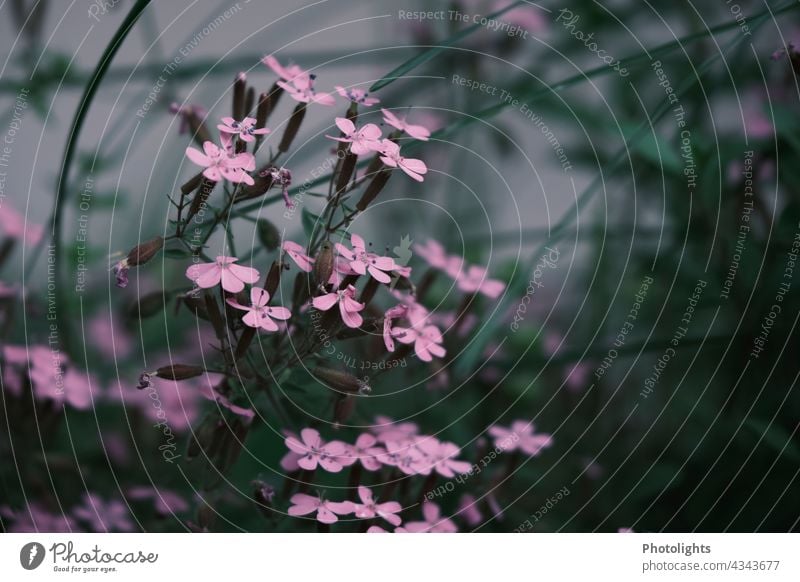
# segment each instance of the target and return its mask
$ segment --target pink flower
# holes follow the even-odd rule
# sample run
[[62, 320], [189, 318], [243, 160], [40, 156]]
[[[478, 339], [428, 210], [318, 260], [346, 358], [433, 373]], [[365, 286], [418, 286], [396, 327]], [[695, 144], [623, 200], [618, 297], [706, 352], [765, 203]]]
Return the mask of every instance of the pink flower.
[[6, 530], [11, 533], [63, 533], [79, 531], [79, 528], [71, 516], [51, 513], [37, 502], [32, 502], [23, 510], [15, 511], [6, 506], [0, 506], [0, 515], [12, 523]]
[[417, 435], [419, 431], [418, 424], [411, 422], [396, 422], [388, 417], [378, 415], [375, 419], [376, 424], [371, 427], [372, 433], [376, 435], [378, 442], [396, 441], [405, 439], [409, 439]]
[[339, 95], [355, 103], [361, 104], [365, 106], [371, 106], [380, 102], [379, 98], [370, 97], [368, 92], [359, 88], [345, 88], [341, 86], [334, 86]]
[[415, 354], [423, 361], [428, 362], [432, 361], [433, 357], [441, 358], [445, 356], [446, 350], [442, 345], [443, 341], [443, 337], [439, 329], [433, 325], [427, 325], [425, 326], [413, 327], [409, 328], [401, 327], [396, 327], [392, 329], [392, 335], [400, 342], [406, 344], [414, 344]]
[[27, 245], [34, 245], [38, 243], [42, 236], [44, 230], [42, 225], [31, 224], [5, 200], [0, 200], [0, 235], [13, 239], [21, 240]]
[[285, 67], [280, 64], [274, 56], [270, 55], [262, 58], [262, 63], [263, 63], [270, 68], [282, 79], [286, 81], [292, 81], [296, 78], [301, 77], [308, 77], [309, 73], [297, 65], [291, 64]]
[[367, 124], [358, 129], [352, 121], [346, 118], [338, 117], [334, 119], [336, 124], [345, 137], [337, 137], [325, 135], [330, 139], [345, 143], [350, 143], [350, 151], [356, 155], [363, 155], [380, 149], [381, 145], [380, 139], [382, 133], [379, 127], [374, 124]]
[[478, 506], [478, 502], [474, 496], [470, 494], [463, 494], [459, 502], [458, 514], [466, 521], [468, 525], [474, 527], [483, 521], [483, 516]]
[[424, 244], [418, 243], [414, 244], [414, 252], [424, 260], [432, 267], [439, 270], [448, 271], [453, 267], [454, 262], [454, 258], [449, 255], [442, 244], [433, 239], [428, 239]]
[[386, 348], [390, 352], [394, 352], [395, 346], [394, 337], [392, 333], [392, 325], [394, 320], [400, 318], [405, 317], [409, 308], [405, 305], [401, 304], [393, 307], [386, 311], [384, 315], [383, 326], [383, 337]]
[[416, 125], [408, 124], [404, 118], [400, 118], [390, 111], [386, 109], [380, 109], [384, 117], [384, 122], [397, 129], [403, 131], [412, 138], [423, 141], [427, 141], [429, 139], [431, 132], [426, 128], [420, 125]]
[[356, 234], [351, 234], [351, 240], [352, 250], [348, 249], [339, 242], [335, 246], [340, 256], [344, 257], [353, 271], [361, 276], [368, 272], [374, 279], [381, 283], [387, 284], [391, 282], [391, 276], [387, 273], [394, 270], [396, 266], [394, 260], [390, 257], [380, 256], [372, 252], [367, 252], [364, 239]]
[[453, 478], [457, 474], [462, 474], [469, 473], [472, 468], [471, 464], [465, 461], [458, 461], [453, 458], [460, 453], [460, 448], [453, 443], [447, 442], [441, 442], [433, 437], [420, 437], [416, 443], [417, 448], [421, 450], [426, 456], [425, 462], [434, 470], [441, 475], [447, 478]]
[[318, 92], [314, 89], [315, 75], [310, 75], [304, 76], [300, 75], [288, 82], [278, 80], [277, 85], [286, 91], [295, 100], [302, 103], [316, 103], [328, 106], [336, 104], [333, 96], [328, 93]]
[[255, 170], [255, 161], [252, 154], [245, 152], [237, 154], [232, 153], [224, 142], [222, 148], [209, 140], [203, 143], [204, 153], [192, 147], [187, 147], [186, 152], [187, 157], [194, 163], [205, 168], [203, 175], [210, 180], [217, 182], [224, 178], [235, 183], [243, 182], [248, 185], [253, 185], [255, 180], [246, 172]]
[[457, 527], [450, 519], [441, 517], [441, 512], [439, 506], [431, 502], [424, 502], [422, 508], [424, 521], [412, 522], [406, 523], [405, 527], [409, 532], [416, 533], [454, 533], [458, 531]]
[[520, 450], [526, 454], [532, 456], [538, 455], [542, 449], [549, 447], [552, 443], [552, 437], [547, 434], [534, 434], [534, 427], [533, 423], [522, 420], [518, 420], [513, 422], [510, 429], [498, 425], [494, 425], [489, 428], [488, 433], [495, 438], [495, 447], [507, 452], [511, 452], [516, 450]]
[[301, 493], [297, 493], [291, 497], [290, 501], [293, 505], [289, 507], [288, 514], [294, 516], [301, 516], [316, 512], [316, 517], [319, 522], [325, 524], [337, 523], [338, 519], [337, 515], [345, 515], [354, 512], [354, 504], [348, 501], [342, 502], [333, 502], [325, 500], [321, 498]]
[[288, 319], [291, 315], [290, 309], [283, 307], [269, 307], [270, 294], [262, 288], [258, 287], [252, 287], [250, 291], [251, 306], [244, 306], [232, 299], [227, 300], [228, 304], [237, 309], [243, 310], [249, 312], [243, 316], [243, 321], [248, 327], [259, 328], [268, 331], [273, 332], [278, 330], [278, 324], [274, 322], [272, 318], [284, 321]]
[[291, 241], [285, 241], [282, 246], [283, 249], [297, 265], [302, 271], [311, 272], [315, 261], [314, 259], [305, 254], [305, 249], [300, 245]]
[[152, 486], [136, 486], [130, 488], [127, 493], [127, 497], [136, 500], [153, 500], [155, 511], [159, 514], [165, 516], [183, 512], [189, 510], [189, 504], [178, 494], [168, 490], [160, 490]]
[[402, 510], [402, 506], [397, 501], [391, 501], [379, 504], [375, 501], [371, 490], [364, 486], [358, 486], [358, 493], [362, 503], [357, 503], [353, 504], [356, 517], [369, 519], [377, 516], [382, 518], [394, 526], [398, 526], [402, 523], [402, 519], [396, 514]]
[[125, 532], [134, 531], [135, 527], [131, 520], [127, 505], [118, 500], [105, 501], [94, 493], [85, 493], [83, 497], [83, 505], [77, 507], [73, 510], [73, 514], [76, 518], [89, 524], [91, 532], [101, 532], [120, 531]]
[[289, 192], [288, 188], [292, 180], [291, 170], [283, 167], [278, 168], [274, 167], [260, 174], [263, 177], [268, 174], [272, 179], [272, 183], [280, 186], [282, 190], [282, 195], [286, 207], [290, 209], [294, 208], [294, 203], [289, 196]]
[[179, 134], [185, 134], [191, 129], [190, 120], [193, 117], [199, 120], [205, 120], [208, 111], [202, 106], [189, 104], [183, 105], [174, 102], [170, 104], [169, 111], [173, 114], [180, 115]]
[[324, 444], [317, 430], [310, 428], [306, 428], [301, 431], [301, 440], [289, 435], [284, 441], [288, 449], [302, 456], [296, 461], [299, 467], [310, 471], [315, 470], [318, 465], [328, 472], [335, 473], [340, 472], [343, 466], [340, 460], [346, 453], [345, 444], [338, 442]]
[[488, 278], [486, 268], [476, 265], [472, 265], [464, 272], [463, 270], [456, 278], [456, 283], [461, 290], [467, 293], [474, 293], [479, 292], [492, 299], [497, 299], [503, 292], [505, 288], [505, 283], [495, 279]]
[[220, 255], [214, 263], [194, 264], [188, 267], [185, 275], [200, 288], [211, 288], [221, 283], [224, 290], [234, 294], [243, 290], [245, 283], [250, 284], [257, 282], [260, 276], [259, 272], [255, 269], [234, 264], [239, 259]]
[[419, 182], [424, 181], [423, 175], [427, 173], [427, 168], [424, 162], [418, 159], [406, 158], [400, 155], [400, 146], [394, 142], [384, 138], [381, 142], [381, 147], [380, 152], [383, 154], [380, 159], [388, 166], [401, 169], [410, 177]]
[[349, 284], [345, 290], [337, 290], [327, 294], [315, 297], [312, 302], [315, 308], [322, 311], [327, 311], [338, 303], [342, 319], [346, 326], [352, 328], [357, 328], [362, 325], [363, 319], [359, 312], [365, 309], [365, 304], [359, 302], [355, 300], [356, 288]]
[[416, 439], [403, 439], [405, 440], [389, 441], [385, 441], [386, 453], [379, 457], [380, 462], [385, 465], [394, 467], [408, 475], [429, 475], [431, 471], [431, 465], [427, 462], [424, 454], [416, 445]]
[[241, 121], [237, 121], [231, 117], [222, 117], [222, 124], [218, 124], [217, 128], [222, 132], [237, 135], [245, 142], [253, 142], [256, 135], [265, 135], [271, 131], [267, 128], [255, 129], [257, 119], [250, 117], [246, 117]]
[[378, 457], [386, 452], [381, 446], [376, 446], [377, 440], [374, 436], [368, 433], [361, 433], [354, 444], [348, 446], [346, 456], [352, 460], [345, 464], [350, 465], [358, 461], [367, 471], [375, 471], [382, 467]]

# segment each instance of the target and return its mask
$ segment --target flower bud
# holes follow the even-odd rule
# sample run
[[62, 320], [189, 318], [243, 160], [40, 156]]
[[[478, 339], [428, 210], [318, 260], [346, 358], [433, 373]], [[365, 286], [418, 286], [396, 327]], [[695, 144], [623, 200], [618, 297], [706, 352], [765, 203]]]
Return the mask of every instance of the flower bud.
[[327, 284], [333, 272], [335, 259], [332, 244], [328, 241], [324, 241], [321, 246], [315, 260], [313, 272], [315, 277], [315, 281], [318, 286]]
[[169, 293], [163, 290], [159, 290], [144, 295], [137, 300], [132, 302], [128, 308], [126, 315], [131, 320], [144, 319], [156, 315], [164, 308], [165, 304], [170, 297]]
[[202, 171], [195, 175], [189, 180], [181, 186], [181, 191], [184, 196], [188, 195], [195, 191], [200, 185], [202, 183], [203, 175]]
[[338, 428], [349, 420], [355, 408], [356, 400], [350, 396], [344, 396], [336, 400], [334, 407], [334, 428]]
[[203, 177], [199, 190], [195, 194], [192, 200], [187, 217], [187, 222], [201, 210], [210, 196], [216, 184], [217, 183], [205, 177]]
[[306, 112], [306, 103], [300, 103], [295, 108], [288, 123], [278, 147], [278, 152], [286, 152], [288, 151], [300, 128]]
[[252, 111], [255, 104], [255, 90], [253, 87], [249, 87], [247, 92], [245, 100], [245, 108], [244, 115], [249, 116]]
[[265, 279], [264, 290], [272, 297], [277, 289], [280, 282], [281, 275], [285, 265], [279, 261], [274, 261], [271, 266]]
[[356, 166], [357, 158], [356, 154], [348, 153], [344, 158], [340, 168], [336, 183], [335, 191], [337, 199], [343, 194], [347, 187], [349, 181], [352, 176]]
[[256, 224], [257, 234], [261, 243], [269, 251], [275, 251], [280, 246], [281, 240], [281, 234], [275, 225], [270, 221], [264, 218], [259, 218]]
[[318, 379], [322, 381], [331, 388], [335, 390], [350, 394], [366, 395], [371, 393], [371, 387], [367, 384], [365, 380], [360, 379], [346, 372], [334, 369], [317, 366], [314, 371], [314, 376]]
[[156, 237], [133, 248], [128, 254], [126, 259], [129, 266], [138, 266], [144, 264], [154, 257], [163, 247], [164, 243], [164, 239], [160, 236], [156, 236]]
[[391, 176], [391, 171], [384, 169], [377, 172], [367, 187], [361, 198], [356, 205], [357, 210], [364, 211], [383, 189]]
[[258, 105], [256, 115], [256, 129], [261, 129], [265, 127], [269, 115], [271, 111], [270, 102], [270, 94], [265, 92], [259, 95]]
[[246, 77], [245, 73], [240, 72], [235, 79], [233, 87], [233, 92], [232, 115], [235, 120], [240, 121], [244, 118], [246, 109], [245, 108]]
[[178, 381], [188, 379], [199, 376], [205, 372], [204, 368], [195, 366], [180, 364], [175, 364], [161, 367], [152, 375], [159, 378]]

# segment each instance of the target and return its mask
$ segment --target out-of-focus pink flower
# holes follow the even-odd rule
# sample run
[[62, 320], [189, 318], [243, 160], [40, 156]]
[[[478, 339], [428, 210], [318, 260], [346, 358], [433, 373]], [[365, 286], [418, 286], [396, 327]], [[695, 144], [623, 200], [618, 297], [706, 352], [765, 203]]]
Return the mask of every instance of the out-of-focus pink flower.
[[203, 175], [210, 180], [217, 182], [224, 178], [231, 182], [238, 183], [242, 182], [248, 185], [254, 185], [254, 180], [247, 172], [255, 170], [255, 161], [253, 155], [247, 152], [235, 154], [224, 143], [222, 148], [209, 140], [203, 143], [203, 153], [192, 147], [186, 147], [186, 156], [194, 163], [204, 168]]
[[492, 299], [499, 297], [507, 286], [501, 281], [489, 278], [487, 268], [477, 265], [466, 265], [463, 259], [455, 255], [448, 254], [443, 246], [432, 238], [422, 244], [418, 243], [414, 245], [414, 251], [432, 267], [448, 274], [456, 283], [459, 289], [467, 293], [481, 293]]
[[632, 528], [626, 527], [621, 527], [623, 528], [618, 528], [618, 533], [636, 533]]
[[155, 511], [162, 516], [183, 512], [189, 510], [189, 505], [184, 498], [174, 492], [162, 489], [160, 490], [153, 486], [136, 486], [130, 488], [127, 493], [127, 497], [134, 500], [153, 500]]
[[441, 358], [446, 355], [446, 351], [442, 344], [443, 342], [443, 337], [439, 329], [433, 325], [427, 325], [420, 327], [393, 327], [391, 334], [400, 342], [406, 344], [414, 344], [415, 353], [421, 361], [429, 362], [433, 360], [433, 357]]
[[342, 502], [335, 502], [324, 500], [321, 498], [301, 493], [297, 493], [289, 500], [292, 504], [288, 510], [288, 514], [294, 516], [301, 516], [316, 512], [316, 517], [319, 522], [325, 524], [332, 524], [338, 521], [338, 516], [348, 514], [354, 512], [354, 504], [348, 501]]
[[244, 142], [254, 142], [255, 136], [268, 134], [271, 131], [267, 128], [256, 129], [256, 125], [257, 119], [250, 117], [246, 117], [242, 120], [238, 121], [231, 117], [221, 117], [222, 124], [218, 124], [217, 128], [222, 132], [239, 136]]
[[278, 81], [277, 85], [283, 89], [295, 100], [301, 103], [315, 103], [323, 105], [330, 106], [335, 104], [335, 98], [328, 93], [318, 92], [314, 89], [315, 75], [302, 76], [296, 76], [292, 81]]
[[305, 254], [305, 248], [297, 243], [288, 240], [283, 243], [282, 248], [290, 257], [302, 271], [311, 272], [315, 261], [314, 259]]
[[208, 112], [203, 106], [190, 104], [182, 105], [174, 102], [170, 104], [169, 111], [173, 114], [180, 115], [179, 134], [185, 134], [191, 129], [190, 120], [193, 117], [201, 121], [205, 120]]
[[297, 65], [293, 64], [283, 67], [273, 55], [269, 55], [262, 58], [262, 63], [266, 65], [282, 79], [290, 82], [299, 77], [307, 77], [311, 75], [306, 71]]
[[379, 127], [374, 124], [367, 124], [362, 127], [357, 129], [354, 123], [346, 118], [338, 117], [334, 119], [336, 124], [345, 137], [325, 136], [339, 142], [350, 143], [350, 151], [356, 155], [362, 155], [379, 150], [381, 146], [380, 138], [382, 133]]
[[126, 504], [118, 500], [111, 500], [107, 502], [94, 493], [85, 493], [83, 497], [83, 504], [75, 508], [72, 512], [75, 518], [88, 524], [91, 532], [109, 532], [116, 531], [127, 532], [134, 531], [135, 527]]
[[574, 392], [580, 391], [586, 387], [593, 368], [588, 362], [583, 361], [568, 367], [567, 371], [567, 375], [565, 379], [565, 384], [568, 389]]
[[315, 470], [318, 465], [328, 472], [336, 473], [341, 471], [343, 466], [339, 459], [345, 456], [346, 448], [343, 443], [335, 441], [325, 444], [322, 440], [318, 431], [311, 428], [306, 428], [301, 431], [300, 439], [289, 435], [285, 440], [286, 447], [301, 456], [297, 461], [298, 466], [306, 470]]
[[389, 533], [388, 531], [383, 528], [379, 526], [373, 525], [368, 528], [367, 533]]
[[428, 141], [431, 133], [429, 129], [421, 125], [415, 125], [407, 123], [405, 118], [400, 118], [392, 112], [386, 109], [380, 109], [384, 117], [384, 122], [397, 129], [403, 131], [412, 138], [423, 141]]
[[227, 303], [233, 307], [247, 312], [243, 317], [243, 322], [250, 327], [259, 328], [272, 332], [279, 330], [278, 324], [272, 318], [284, 321], [291, 317], [291, 313], [288, 308], [277, 306], [272, 307], [268, 306], [270, 296], [268, 292], [262, 288], [258, 287], [252, 287], [250, 291], [251, 305], [247, 306], [242, 305], [232, 299], [227, 299]]
[[209, 384], [205, 384], [201, 390], [201, 393], [203, 397], [214, 402], [219, 406], [226, 409], [240, 417], [249, 423], [255, 416], [255, 412], [251, 409], [242, 407], [232, 403], [225, 395], [221, 394]]
[[362, 237], [356, 234], [351, 234], [351, 239], [352, 251], [340, 243], [336, 243], [335, 247], [340, 256], [344, 257], [353, 271], [360, 275], [364, 275], [368, 273], [376, 280], [381, 283], [387, 284], [391, 282], [391, 277], [388, 273], [394, 270], [396, 266], [394, 260], [390, 257], [380, 256], [375, 253], [367, 251], [365, 242]]
[[402, 440], [389, 440], [385, 442], [386, 453], [379, 456], [379, 459], [382, 464], [396, 468], [405, 474], [410, 475], [429, 475], [431, 472], [431, 464], [426, 462], [426, 458], [424, 454], [416, 445], [416, 439], [406, 439]]
[[258, 281], [260, 274], [256, 269], [235, 264], [239, 260], [234, 257], [218, 256], [214, 263], [194, 264], [188, 267], [185, 275], [200, 288], [211, 288], [221, 283], [223, 289], [231, 293], [237, 293], [243, 290], [246, 283], [252, 284]]
[[368, 107], [376, 104], [380, 102], [379, 98], [370, 97], [368, 92], [359, 88], [345, 88], [341, 86], [335, 86], [337, 93], [344, 98], [354, 103], [361, 104]]
[[380, 142], [381, 161], [389, 167], [399, 168], [413, 179], [419, 182], [424, 182], [423, 175], [427, 173], [428, 169], [422, 160], [410, 158], [406, 158], [400, 154], [400, 146], [396, 143], [387, 139], [385, 139]]
[[397, 514], [402, 510], [402, 506], [397, 501], [390, 501], [382, 503], [378, 503], [374, 500], [372, 492], [370, 489], [364, 486], [358, 486], [358, 493], [361, 500], [361, 504], [355, 503], [354, 506], [355, 516], [359, 518], [363, 518], [367, 519], [376, 517], [380, 517], [389, 523], [395, 526], [399, 526], [403, 521]]
[[363, 322], [363, 318], [359, 312], [365, 308], [365, 304], [359, 302], [355, 300], [356, 288], [349, 284], [345, 290], [337, 290], [314, 298], [312, 303], [315, 308], [322, 311], [327, 311], [333, 307], [338, 303], [342, 320], [347, 327], [353, 328], [357, 328], [361, 326]]
[[378, 457], [385, 453], [385, 449], [377, 445], [377, 438], [368, 433], [361, 433], [353, 445], [348, 445], [344, 456], [351, 460], [345, 464], [350, 465], [356, 462], [360, 462], [363, 467], [369, 471], [375, 471], [382, 467]]
[[0, 507], [0, 515], [11, 523], [7, 528], [8, 533], [64, 533], [80, 531], [79, 527], [72, 517], [65, 514], [61, 515], [52, 513], [36, 502], [32, 502], [23, 510], [15, 511], [6, 506]]
[[17, 211], [5, 200], [0, 200], [0, 236], [23, 241], [27, 245], [35, 245], [40, 241], [44, 230], [42, 225], [32, 224], [26, 221], [24, 217]]
[[134, 348], [134, 344], [130, 335], [125, 329], [120, 320], [117, 320], [116, 325], [112, 325], [112, 315], [107, 311], [101, 310], [94, 315], [89, 322], [88, 327], [88, 336], [94, 347], [98, 352], [110, 358], [116, 358], [123, 359], [130, 355]]
[[552, 437], [548, 434], [534, 434], [534, 423], [521, 420], [516, 420], [512, 424], [510, 429], [497, 425], [493, 425], [488, 429], [488, 433], [495, 438], [495, 447], [506, 452], [512, 452], [516, 450], [520, 450], [524, 453], [531, 456], [536, 456], [544, 449], [552, 446]]
[[405, 439], [409, 439], [417, 435], [419, 431], [419, 426], [413, 422], [397, 422], [386, 416], [377, 415], [375, 419], [375, 423], [370, 429], [373, 434], [375, 434], [378, 442], [397, 441]]
[[478, 502], [474, 496], [470, 494], [464, 494], [460, 499], [459, 504], [458, 513], [466, 522], [469, 526], [474, 527], [483, 521], [483, 516], [478, 506]]
[[396, 346], [395, 345], [394, 338], [392, 334], [392, 329], [393, 321], [406, 316], [408, 309], [407, 305], [401, 304], [393, 307], [387, 310], [384, 315], [383, 326], [383, 338], [386, 347], [389, 352], [394, 352]]
[[488, 278], [486, 268], [476, 265], [470, 265], [466, 271], [462, 271], [456, 279], [457, 286], [463, 291], [467, 293], [474, 293], [479, 292], [492, 299], [498, 298], [503, 292], [506, 286], [502, 281]]
[[457, 525], [448, 518], [441, 517], [441, 511], [439, 506], [431, 502], [424, 502], [422, 508], [424, 521], [412, 522], [406, 523], [405, 527], [409, 532], [416, 533], [454, 533], [458, 531]]
[[472, 468], [471, 463], [464, 461], [459, 461], [454, 459], [460, 452], [460, 448], [452, 442], [441, 442], [436, 438], [428, 436], [429, 437], [418, 437], [416, 444], [417, 448], [425, 454], [424, 462], [443, 477], [452, 478], [457, 474], [462, 474], [469, 473]]

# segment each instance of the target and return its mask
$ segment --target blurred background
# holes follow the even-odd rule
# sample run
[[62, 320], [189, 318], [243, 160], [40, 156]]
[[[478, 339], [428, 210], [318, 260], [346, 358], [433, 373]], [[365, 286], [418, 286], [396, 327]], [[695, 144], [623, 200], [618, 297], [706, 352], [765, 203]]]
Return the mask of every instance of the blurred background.
[[[462, 447], [461, 459], [477, 464], [491, 445], [486, 428], [523, 419], [552, 437], [552, 447], [523, 460], [509, 456], [436, 501], [448, 516], [458, 511], [466, 494], [478, 499], [479, 520], [456, 516], [460, 531], [794, 531], [800, 522], [797, 326], [800, 309], [796, 268], [800, 222], [797, 123], [800, 10], [791, 2], [569, 2], [569, 6], [524, 1], [494, 18], [510, 1], [397, 2], [328, 0], [290, 5], [242, 0], [144, 3], [125, 0], [64, 3], [12, 0], [1, 4], [0, 137], [0, 288], [3, 398], [0, 437], [0, 525], [3, 530], [306, 531], [314, 527], [284, 517], [283, 430], [304, 425], [306, 417], [324, 418], [326, 435], [350, 441], [357, 432], [329, 427], [329, 403], [304, 376], [275, 379], [287, 386], [289, 425], [265, 401], [245, 440], [224, 438], [224, 462], [190, 460], [190, 448], [210, 425], [214, 407], [202, 393], [207, 378], [160, 383], [158, 404], [135, 386], [141, 373], [173, 361], [215, 357], [204, 323], [176, 307], [189, 257], [175, 246], [132, 273], [128, 288], [117, 289], [110, 267], [141, 242], [172, 232], [170, 196], [197, 171], [183, 155], [192, 138], [179, 111], [195, 111], [212, 121], [230, 114], [232, 83], [240, 71], [258, 91], [267, 91], [276, 77], [260, 60], [269, 53], [313, 72], [318, 88], [369, 87], [420, 55], [426, 57], [377, 92], [381, 105], [361, 111], [359, 120], [381, 124], [380, 107], [396, 109], [435, 131], [432, 141], [411, 147], [430, 169], [424, 183], [396, 179], [353, 227], [378, 248], [433, 239], [507, 284], [500, 299], [481, 298], [471, 311], [474, 321], [448, 338], [448, 356], [436, 369], [414, 365], [379, 376], [370, 398], [358, 404], [352, 425], [366, 428], [380, 415], [411, 423]], [[301, 241], [323, 206], [330, 151], [334, 109], [312, 107], [284, 164], [292, 170], [296, 210], [255, 203], [232, 223], [231, 234], [264, 271], [272, 258], [256, 220], [266, 219], [288, 239]], [[432, 304], [458, 309], [451, 283], [439, 278], [431, 289]], [[269, 124], [279, 136], [293, 111], [285, 96]], [[52, 386], [34, 394], [18, 384], [26, 369], [31, 381]], [[34, 378], [35, 364], [60, 370], [55, 377]], [[344, 476], [325, 483], [330, 492], [348, 486]], [[211, 256], [224, 248], [220, 234], [208, 242]], [[416, 252], [409, 263], [420, 273], [426, 264]], [[360, 358], [369, 345], [346, 349]]]

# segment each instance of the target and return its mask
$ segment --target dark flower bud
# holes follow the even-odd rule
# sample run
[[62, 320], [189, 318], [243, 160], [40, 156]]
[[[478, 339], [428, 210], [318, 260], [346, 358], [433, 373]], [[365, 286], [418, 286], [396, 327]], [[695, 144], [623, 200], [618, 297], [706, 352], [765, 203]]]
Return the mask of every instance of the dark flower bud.
[[217, 183], [205, 177], [203, 177], [199, 189], [194, 196], [191, 203], [187, 217], [187, 222], [201, 210], [210, 196]]
[[334, 406], [334, 428], [338, 428], [349, 420], [355, 408], [356, 400], [350, 396], [343, 396], [345, 397], [338, 398]]
[[261, 129], [265, 127], [271, 110], [271, 101], [269, 93], [260, 93], [256, 115], [256, 129]]
[[379, 283], [374, 277], [370, 277], [361, 294], [358, 301], [366, 306], [370, 303], [378, 289]]
[[328, 241], [324, 241], [321, 245], [316, 257], [314, 265], [314, 271], [315, 281], [318, 286], [327, 284], [333, 272], [335, 259], [333, 249], [333, 245]]
[[180, 364], [175, 364], [161, 367], [157, 369], [153, 376], [164, 379], [174, 380], [176, 381], [188, 379], [199, 376], [205, 372], [204, 368], [195, 366]]
[[245, 104], [244, 115], [249, 116], [252, 111], [255, 104], [255, 90], [253, 87], [249, 87], [246, 95]]
[[274, 180], [272, 172], [274, 166], [268, 165], [259, 170], [254, 177], [254, 184], [249, 186], [244, 186], [236, 196], [235, 202], [239, 202], [255, 198], [264, 194], [272, 187]]
[[317, 366], [314, 371], [314, 376], [336, 391], [340, 391], [349, 394], [353, 394], [366, 395], [371, 393], [371, 388], [366, 381], [356, 377], [346, 372], [334, 369]]
[[267, 274], [265, 281], [264, 288], [267, 293], [269, 293], [270, 297], [274, 296], [280, 282], [280, 278], [284, 267], [283, 263], [279, 261], [274, 261], [271, 266]]
[[164, 243], [163, 237], [158, 236], [133, 248], [128, 254], [126, 259], [129, 266], [138, 266], [144, 264], [154, 257], [163, 247]]
[[383, 189], [391, 176], [391, 171], [384, 169], [377, 173], [367, 187], [361, 198], [355, 206], [358, 210], [363, 212], [378, 195]]
[[245, 108], [246, 77], [245, 73], [240, 72], [235, 79], [233, 87], [233, 92], [232, 115], [235, 120], [240, 121], [244, 118], [246, 109]]
[[291, 145], [299, 130], [306, 113], [306, 103], [300, 103], [295, 108], [285, 130], [278, 148], [278, 152], [285, 152], [289, 151]]
[[345, 157], [341, 165], [337, 179], [335, 192], [337, 198], [343, 194], [347, 187], [349, 181], [352, 176], [356, 166], [357, 156], [349, 152]]
[[200, 185], [202, 183], [203, 175], [202, 171], [195, 175], [189, 180], [181, 186], [181, 191], [184, 196], [188, 195], [195, 191]]

